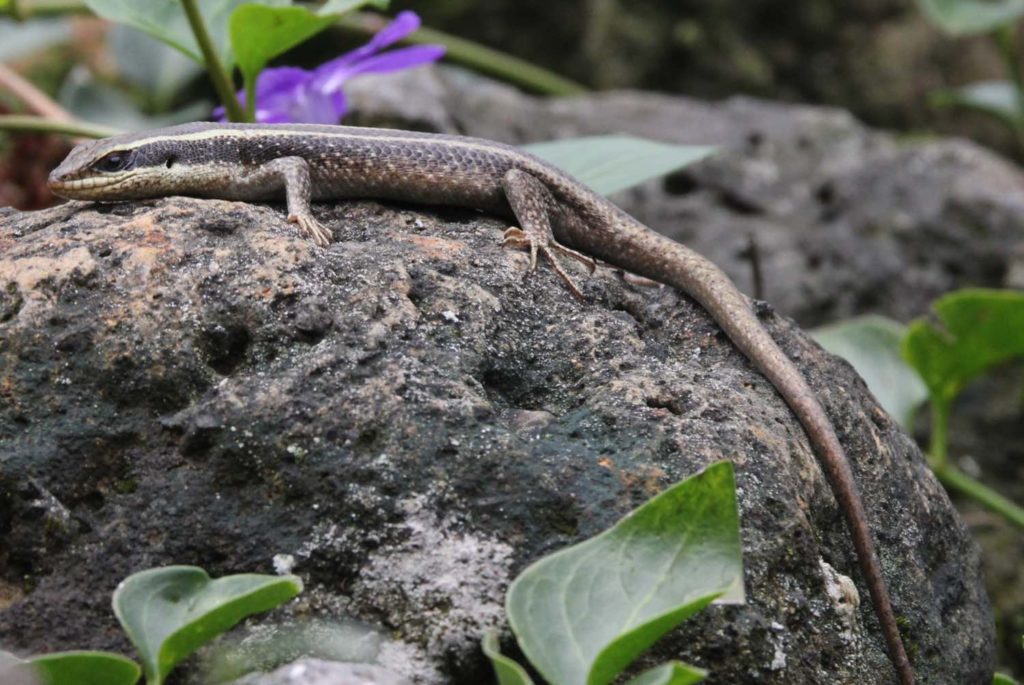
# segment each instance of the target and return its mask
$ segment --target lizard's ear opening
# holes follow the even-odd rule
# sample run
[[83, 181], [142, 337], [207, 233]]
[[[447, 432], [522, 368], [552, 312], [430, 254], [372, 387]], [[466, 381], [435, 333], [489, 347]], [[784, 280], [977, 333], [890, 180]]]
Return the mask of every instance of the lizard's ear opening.
[[171, 155], [166, 158], [165, 165], [167, 169], [171, 169], [177, 162], [177, 158], [175, 155]]
[[121, 150], [108, 153], [91, 165], [94, 170], [106, 173], [112, 173], [126, 170], [132, 167], [135, 163], [136, 153], [134, 150]]

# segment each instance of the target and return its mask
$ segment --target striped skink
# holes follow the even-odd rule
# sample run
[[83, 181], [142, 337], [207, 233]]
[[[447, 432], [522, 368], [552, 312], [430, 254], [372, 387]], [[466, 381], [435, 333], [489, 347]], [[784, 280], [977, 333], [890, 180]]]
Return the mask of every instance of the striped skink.
[[577, 296], [580, 291], [560, 264], [560, 257], [574, 258], [592, 266], [595, 259], [679, 289], [697, 301], [776, 388], [805, 429], [846, 519], [893, 665], [903, 685], [914, 683], [914, 675], [901, 638], [855, 479], [833, 426], [804, 377], [767, 332], [744, 297], [724, 272], [704, 257], [650, 229], [560, 170], [516, 148], [480, 139], [379, 129], [336, 126], [195, 123], [79, 144], [49, 178], [54, 193], [74, 200], [121, 201], [175, 195], [254, 201], [287, 199], [288, 219], [318, 244], [328, 244], [331, 233], [312, 216], [310, 201], [359, 198], [471, 207], [515, 219], [520, 227], [507, 230], [504, 244], [531, 249], [531, 267], [542, 254]]

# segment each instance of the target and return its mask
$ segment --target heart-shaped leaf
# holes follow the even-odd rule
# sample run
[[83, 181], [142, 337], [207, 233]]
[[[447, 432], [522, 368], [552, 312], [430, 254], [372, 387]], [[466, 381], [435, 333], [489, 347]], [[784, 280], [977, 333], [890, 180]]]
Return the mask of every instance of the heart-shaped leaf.
[[707, 672], [677, 661], [673, 661], [647, 671], [628, 681], [625, 685], [690, 685], [703, 681], [707, 676]]
[[879, 316], [867, 316], [853, 319], [813, 330], [812, 334], [819, 344], [830, 352], [846, 359], [861, 376], [879, 403], [906, 428], [910, 428], [915, 414], [928, 398], [928, 392], [917, 373], [901, 356], [900, 346], [907, 327], [898, 322]]
[[94, 651], [67, 651], [35, 656], [27, 661], [38, 675], [42, 685], [133, 685], [138, 681], [141, 671], [138, 665], [132, 660], [117, 654]]
[[597, 192], [608, 195], [646, 181], [675, 171], [707, 156], [715, 150], [711, 147], [669, 144], [636, 137], [621, 135], [586, 137], [525, 145], [523, 149], [560, 168]]
[[172, 566], [139, 572], [122, 581], [113, 595], [113, 610], [141, 657], [148, 685], [160, 685], [174, 666], [206, 642], [229, 629], [247, 616], [271, 609], [299, 594], [303, 588], [300, 579], [294, 576], [274, 576], [254, 574], [239, 574], [212, 580], [202, 568], [188, 566]]
[[950, 404], [968, 382], [987, 370], [1014, 357], [1024, 356], [1024, 293], [1006, 290], [964, 289], [945, 296], [936, 301], [932, 307], [938, 319], [928, 318], [918, 319], [910, 324], [902, 346], [903, 357], [918, 371], [934, 401]]
[[548, 681], [560, 685], [606, 685], [663, 634], [716, 599], [743, 602], [741, 543], [732, 463], [720, 462], [672, 487], [626, 516], [610, 530], [582, 543], [550, 555], [529, 567], [511, 584], [506, 603], [511, 626], [525, 655]]
[[1015, 21], [1024, 15], [1024, 0], [918, 0], [918, 4], [924, 13], [943, 30], [952, 35], [962, 35], [988, 32]]

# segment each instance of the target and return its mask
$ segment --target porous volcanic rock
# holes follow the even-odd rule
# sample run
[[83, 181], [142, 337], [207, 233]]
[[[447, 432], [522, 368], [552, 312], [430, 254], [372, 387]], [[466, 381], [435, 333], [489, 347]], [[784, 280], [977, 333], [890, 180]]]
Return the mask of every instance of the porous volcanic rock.
[[[716, 683], [882, 683], [894, 678], [843, 520], [799, 425], [779, 397], [691, 300], [671, 290], [632, 286], [610, 271], [578, 272], [587, 301], [575, 301], [548, 267], [527, 273], [527, 255], [496, 246], [504, 223], [477, 213], [353, 201], [316, 207], [337, 241], [324, 250], [299, 237], [276, 206], [172, 198], [110, 207], [74, 202], [41, 212], [0, 214], [0, 597], [0, 644], [22, 654], [74, 648], [129, 649], [109, 609], [110, 592], [130, 572], [164, 564], [197, 564], [215, 574], [273, 571], [275, 555], [290, 555], [307, 588], [300, 600], [255, 621], [354, 620], [377, 628], [391, 640], [376, 661], [418, 683], [481, 683], [492, 678], [478, 645], [485, 629], [504, 625], [502, 594], [515, 574], [537, 557], [597, 533], [663, 488], [722, 458], [735, 462], [741, 504], [747, 605], [708, 608], [662, 642], [655, 650], [709, 668]], [[823, 352], [790, 321], [762, 307], [763, 322], [816, 388], [850, 455], [920, 682], [985, 682], [992, 669], [993, 624], [978, 572], [977, 549], [913, 443], [876, 404], [851, 368]]]

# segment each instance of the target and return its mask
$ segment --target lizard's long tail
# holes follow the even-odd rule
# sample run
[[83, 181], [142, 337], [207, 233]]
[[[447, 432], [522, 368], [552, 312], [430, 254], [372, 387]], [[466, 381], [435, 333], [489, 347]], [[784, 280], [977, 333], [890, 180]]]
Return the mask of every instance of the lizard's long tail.
[[802, 374], [782, 351], [754, 314], [748, 301], [720, 268], [699, 254], [674, 241], [659, 235], [657, 239], [661, 243], [662, 257], [653, 267], [648, 260], [635, 272], [682, 290], [707, 310], [732, 341], [770, 381], [799, 420], [812, 444], [845, 518], [870, 595], [884, 634], [890, 658], [903, 685], [913, 685], [915, 677], [903, 645], [862, 502], [850, 465], [829, 418]]

